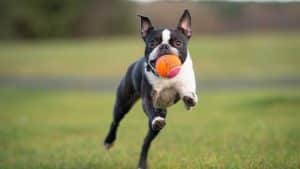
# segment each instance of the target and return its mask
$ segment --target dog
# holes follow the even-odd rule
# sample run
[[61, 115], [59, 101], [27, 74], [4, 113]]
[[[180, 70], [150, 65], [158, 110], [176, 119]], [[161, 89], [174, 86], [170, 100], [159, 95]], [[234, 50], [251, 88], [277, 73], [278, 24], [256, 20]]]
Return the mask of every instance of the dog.
[[[147, 169], [147, 157], [149, 148], [152, 141], [166, 124], [167, 108], [181, 100], [182, 100], [188, 111], [195, 106], [198, 101], [195, 78], [191, 57], [187, 47], [189, 40], [192, 36], [191, 21], [191, 16], [188, 10], [185, 10], [179, 21], [176, 29], [155, 29], [152, 24], [149, 18], [144, 16], [139, 15], [141, 22], [141, 36], [145, 43], [145, 49], [144, 56], [129, 66], [126, 74], [119, 83], [117, 90], [113, 114], [113, 119], [108, 133], [104, 141], [104, 145], [107, 150], [111, 148], [115, 140], [119, 123], [128, 112], [137, 100], [141, 97], [142, 103], [142, 107], [149, 120], [148, 123], [149, 128], [142, 147], [138, 164], [138, 169]], [[154, 67], [158, 58], [167, 54], [173, 54], [178, 56], [182, 64], [180, 71], [174, 78], [168, 78], [160, 77]]]

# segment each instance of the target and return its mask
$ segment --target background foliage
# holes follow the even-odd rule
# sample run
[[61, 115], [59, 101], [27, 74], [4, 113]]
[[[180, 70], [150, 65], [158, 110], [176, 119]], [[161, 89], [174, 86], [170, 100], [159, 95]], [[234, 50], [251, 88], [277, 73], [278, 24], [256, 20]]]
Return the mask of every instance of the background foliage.
[[[80, 33], [81, 24], [85, 23], [86, 19], [85, 15], [89, 14], [89, 10], [93, 8], [94, 4], [98, 7], [96, 11], [100, 11], [103, 15], [97, 15], [93, 18], [95, 23], [96, 22], [102, 23], [100, 27], [95, 24], [99, 34], [114, 33], [128, 33], [128, 17], [130, 9], [123, 1], [114, 0], [106, 1], [80, 0], [21, 0], [23, 1], [15, 0], [2, 0], [0, 3], [0, 38], [38, 38], [69, 37], [76, 36], [76, 33]], [[112, 25], [118, 25], [122, 23], [121, 29], [116, 29], [121, 27], [119, 26], [114, 29]], [[89, 34], [83, 31], [81, 34]]]
[[222, 2], [201, 2], [181, 1], [170, 4], [166, 1], [151, 3], [141, 3], [122, 0], [21, 0], [2, 0], [0, 3], [0, 39], [20, 39], [72, 37], [93, 37], [138, 34], [139, 23], [137, 13], [151, 17], [154, 21], [154, 25], [175, 26], [179, 16], [185, 8], [189, 9], [193, 16], [193, 31], [195, 34], [202, 33], [214, 33], [254, 31], [261, 31], [298, 30], [300, 27], [299, 17], [300, 17], [300, 3], [254, 3]]

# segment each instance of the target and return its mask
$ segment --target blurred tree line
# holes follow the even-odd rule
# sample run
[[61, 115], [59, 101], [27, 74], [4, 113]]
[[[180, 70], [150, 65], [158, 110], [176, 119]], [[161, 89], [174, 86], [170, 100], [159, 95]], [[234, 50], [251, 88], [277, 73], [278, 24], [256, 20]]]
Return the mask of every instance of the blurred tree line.
[[[0, 39], [38, 38], [82, 36], [104, 35], [110, 33], [116, 34], [121, 33], [127, 33], [131, 30], [129, 18], [131, 9], [124, 1], [120, 0], [0, 0]], [[86, 25], [93, 28], [87, 28]]]
[[220, 33], [250, 31], [281, 31], [300, 30], [300, 3], [239, 3], [235, 2], [213, 1], [198, 2], [192, 1], [178, 1], [174, 2], [166, 1], [160, 1], [149, 3], [140, 3], [127, 0], [0, 0], [0, 39], [30, 39], [39, 38], [90, 37], [119, 35], [138, 34], [139, 22], [137, 14], [148, 16], [152, 19], [154, 25], [159, 25], [169, 27], [175, 27], [179, 17], [185, 8], [191, 11], [193, 19], [193, 33]]

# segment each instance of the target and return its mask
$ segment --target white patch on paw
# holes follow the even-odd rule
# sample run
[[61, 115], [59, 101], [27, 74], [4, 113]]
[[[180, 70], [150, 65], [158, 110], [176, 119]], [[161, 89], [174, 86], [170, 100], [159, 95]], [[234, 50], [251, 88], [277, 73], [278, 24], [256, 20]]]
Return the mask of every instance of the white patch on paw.
[[[195, 104], [196, 105], [198, 101], [198, 97], [195, 93], [191, 92], [184, 94], [183, 98], [184, 97], [188, 97], [192, 99]], [[186, 104], [185, 105], [186, 110], [190, 111], [191, 110], [193, 109], [191, 108], [195, 106], [190, 106]]]
[[112, 143], [108, 144], [110, 143], [105, 143], [104, 146], [105, 149], [108, 150], [115, 144]]
[[197, 94], [190, 92], [188, 93], [186, 93], [183, 95], [193, 99], [196, 104], [198, 102], [198, 98]]
[[164, 121], [166, 120], [162, 117], [156, 116], [158, 117], [155, 117], [151, 124], [152, 124], [152, 127], [156, 122], [157, 121]]

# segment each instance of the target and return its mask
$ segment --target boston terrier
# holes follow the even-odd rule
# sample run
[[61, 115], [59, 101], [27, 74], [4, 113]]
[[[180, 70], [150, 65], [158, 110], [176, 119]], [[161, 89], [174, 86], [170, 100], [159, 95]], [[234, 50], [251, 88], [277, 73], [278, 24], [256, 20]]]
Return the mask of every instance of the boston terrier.
[[[198, 98], [196, 94], [196, 85], [192, 61], [190, 54], [187, 48], [188, 42], [192, 35], [191, 22], [191, 16], [188, 10], [185, 10], [179, 21], [176, 29], [156, 29], [153, 27], [149, 18], [144, 16], [139, 16], [141, 20], [141, 36], [144, 41], [146, 46], [145, 49], [144, 56], [129, 66], [126, 74], [118, 85], [113, 113], [113, 119], [111, 123], [110, 129], [104, 141], [104, 145], [106, 149], [110, 149], [116, 139], [117, 129], [120, 122], [139, 98], [142, 100], [142, 107], [149, 120], [148, 123], [149, 128], [143, 144], [141, 150], [138, 166], [139, 169], [147, 169], [147, 157], [149, 148], [152, 141], [155, 138], [166, 123], [167, 108], [181, 100], [182, 100], [186, 108], [189, 110], [196, 105]], [[159, 57], [169, 54], [177, 55], [181, 61], [182, 64], [179, 72], [174, 78], [168, 78], [160, 77], [155, 68], [155, 64]]]

